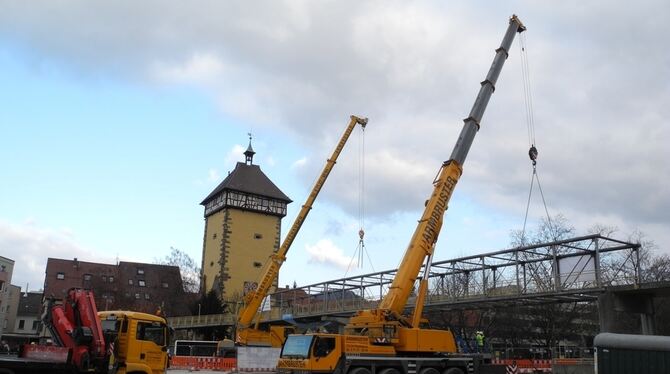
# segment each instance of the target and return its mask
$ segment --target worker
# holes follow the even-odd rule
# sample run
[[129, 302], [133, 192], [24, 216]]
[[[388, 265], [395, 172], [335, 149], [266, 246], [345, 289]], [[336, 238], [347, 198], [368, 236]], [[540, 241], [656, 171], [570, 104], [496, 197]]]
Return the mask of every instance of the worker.
[[477, 348], [479, 353], [483, 353], [484, 351], [484, 333], [481, 331], [477, 331], [476, 333], [475, 340], [476, 338]]

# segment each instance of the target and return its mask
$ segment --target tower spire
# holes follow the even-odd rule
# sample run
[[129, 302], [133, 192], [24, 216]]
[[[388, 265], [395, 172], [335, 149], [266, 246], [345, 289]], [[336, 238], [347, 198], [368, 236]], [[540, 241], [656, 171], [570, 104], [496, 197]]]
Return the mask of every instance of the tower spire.
[[247, 149], [244, 153], [245, 157], [245, 161], [247, 165], [251, 165], [253, 162], [253, 157], [255, 153], [255, 152], [252, 147], [251, 142], [252, 138], [252, 134], [248, 132], [249, 140], [249, 144]]

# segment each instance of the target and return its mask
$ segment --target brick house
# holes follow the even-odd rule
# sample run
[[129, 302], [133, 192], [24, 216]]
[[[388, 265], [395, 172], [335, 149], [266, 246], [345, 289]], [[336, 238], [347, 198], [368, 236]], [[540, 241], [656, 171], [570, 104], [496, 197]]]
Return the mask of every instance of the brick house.
[[94, 292], [98, 310], [130, 310], [150, 313], [154, 313], [160, 308], [166, 316], [190, 315], [189, 306], [197, 296], [184, 291], [179, 267], [175, 266], [120, 261], [117, 265], [81, 261], [76, 258], [72, 260], [48, 258], [45, 277], [44, 292], [46, 297], [63, 298], [69, 289], [74, 287], [88, 289]]

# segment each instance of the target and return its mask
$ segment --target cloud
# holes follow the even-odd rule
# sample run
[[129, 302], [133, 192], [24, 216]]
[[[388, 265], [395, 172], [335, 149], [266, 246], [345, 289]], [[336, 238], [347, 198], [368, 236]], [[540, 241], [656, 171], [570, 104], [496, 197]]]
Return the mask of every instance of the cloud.
[[293, 162], [291, 166], [292, 169], [299, 169], [304, 168], [307, 163], [307, 159], [308, 158], [304, 157]]
[[357, 262], [348, 256], [344, 255], [343, 251], [339, 248], [331, 241], [327, 239], [322, 239], [313, 245], [307, 244], [305, 248], [309, 256], [308, 263], [315, 263], [338, 268], [346, 271], [349, 267], [353, 267], [357, 266]]
[[[281, 1], [257, 3], [206, 1], [190, 7], [178, 2], [148, 1], [141, 3], [122, 1], [92, 6], [84, 0], [36, 7], [24, 2], [8, 2], [0, 15], [0, 39], [22, 46], [27, 61], [51, 64], [78, 76], [111, 76], [135, 82], [192, 85], [209, 94], [225, 114], [261, 129], [280, 132], [305, 148], [299, 175], [306, 186], [312, 182], [322, 164], [312, 161], [333, 148], [351, 113], [371, 118], [366, 133], [366, 208], [369, 215], [380, 218], [423, 207], [438, 167], [448, 157], [492, 59], [510, 14], [505, 6], [491, 7], [480, 3], [448, 4], [441, 2], [323, 2]], [[670, 26], [664, 19], [668, 4], [662, 0], [613, 6], [605, 1], [554, 4], [515, 2], [528, 29], [526, 33], [542, 183], [552, 210], [574, 213], [574, 220], [606, 219], [626, 225], [656, 228], [670, 225], [670, 191], [665, 187], [670, 177], [669, 127], [663, 123], [670, 115], [670, 87], [662, 77], [670, 76], [670, 57], [662, 47]], [[530, 178], [518, 45], [514, 43], [466, 163], [455, 196], [465, 196], [486, 207], [522, 216]], [[348, 146], [324, 189], [323, 198], [334, 202], [354, 216], [357, 212], [355, 153]], [[245, 147], [238, 146], [226, 157], [226, 166], [240, 159]], [[635, 23], [635, 32], [621, 26]]]
[[221, 180], [218, 170], [214, 169], [210, 169], [208, 175], [208, 181], [211, 182], [220, 182]]
[[24, 289], [28, 283], [30, 290], [37, 290], [43, 288], [47, 257], [70, 259], [76, 257], [83, 261], [114, 263], [114, 258], [100, 255], [78, 243], [75, 236], [70, 229], [59, 230], [41, 226], [32, 219], [30, 223], [16, 224], [0, 221], [0, 250], [4, 256], [14, 260], [15, 264], [11, 283], [20, 286]]
[[244, 161], [244, 153], [247, 147], [237, 144], [232, 147], [232, 148], [226, 155], [224, 160], [225, 166], [231, 170], [235, 167], [236, 163]]
[[198, 54], [190, 57], [183, 65], [176, 64], [174, 65], [164, 65], [158, 61], [152, 70], [157, 80], [175, 83], [204, 84], [214, 79], [216, 79], [222, 74], [224, 69], [222, 61], [213, 55], [207, 54]]

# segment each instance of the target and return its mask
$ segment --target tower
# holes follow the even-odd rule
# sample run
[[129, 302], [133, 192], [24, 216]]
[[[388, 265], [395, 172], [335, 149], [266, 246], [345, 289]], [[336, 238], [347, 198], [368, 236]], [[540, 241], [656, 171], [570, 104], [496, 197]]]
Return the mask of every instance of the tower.
[[204, 206], [205, 226], [203, 244], [201, 289], [206, 292], [214, 289], [222, 300], [233, 300], [244, 295], [247, 290], [255, 288], [262, 269], [271, 254], [280, 247], [281, 220], [286, 214], [287, 206], [291, 201], [261, 170], [258, 165], [253, 164], [254, 151], [251, 145], [251, 135], [249, 145], [245, 153], [245, 163], [238, 162], [233, 170], [200, 204]]

